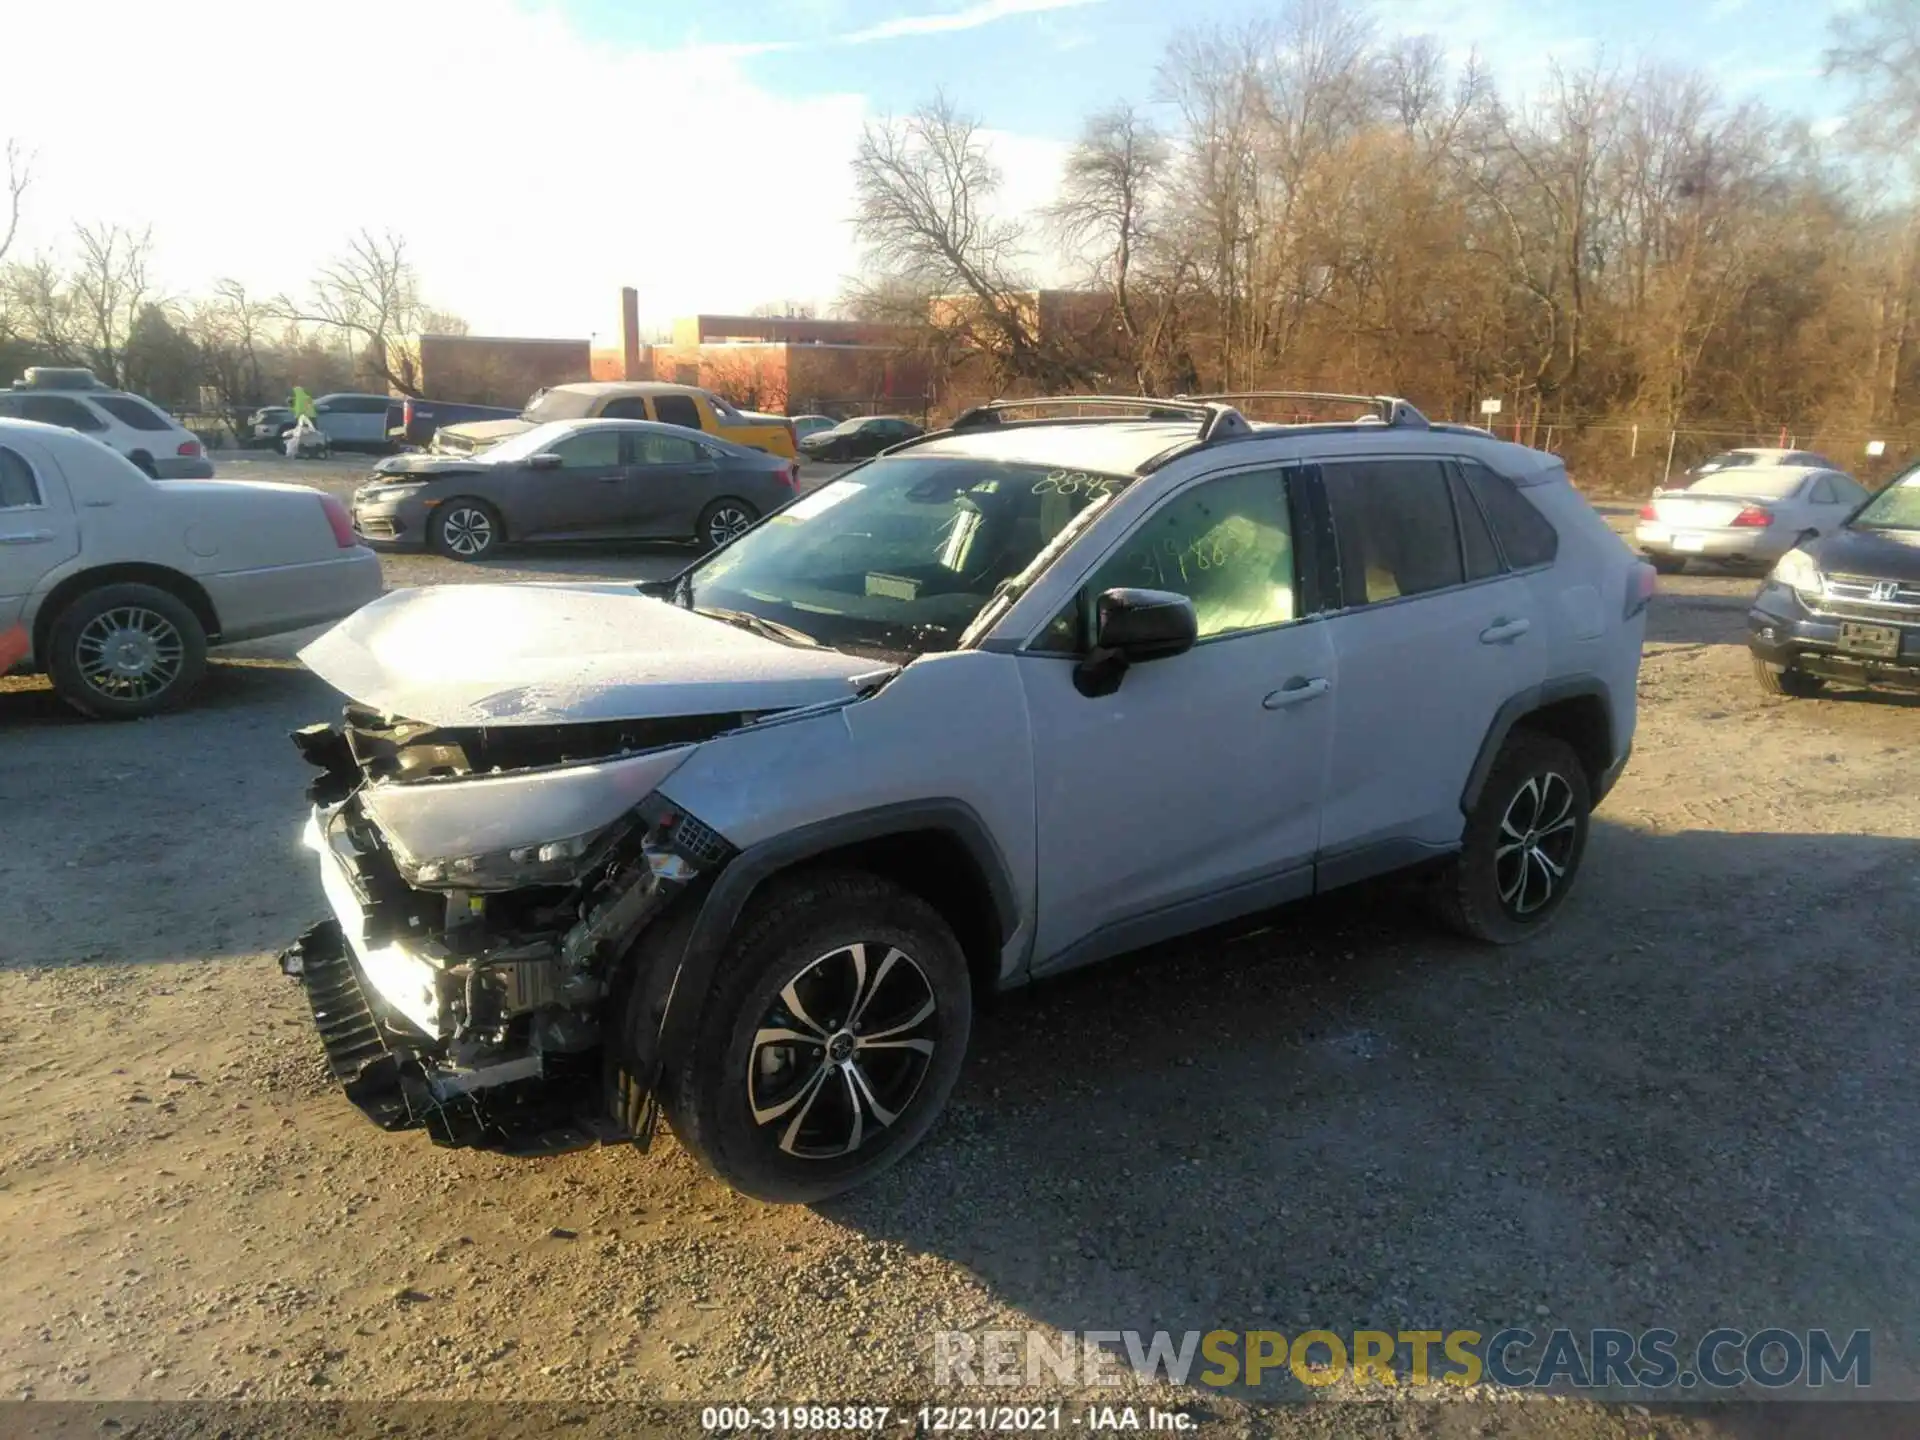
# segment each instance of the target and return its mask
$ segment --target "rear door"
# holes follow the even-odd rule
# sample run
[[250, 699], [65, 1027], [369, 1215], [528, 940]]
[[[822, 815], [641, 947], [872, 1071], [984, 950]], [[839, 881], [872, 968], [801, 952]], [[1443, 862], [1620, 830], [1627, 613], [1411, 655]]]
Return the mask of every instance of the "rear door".
[[48, 454], [30, 441], [5, 436], [0, 439], [0, 673], [18, 658], [18, 637], [8, 640], [8, 633], [20, 622], [25, 602], [49, 573], [79, 553], [78, 525], [63, 478]]
[[662, 423], [698, 431], [706, 429], [699, 404], [690, 396], [675, 394], [664, 394], [650, 397], [654, 413], [653, 418]]
[[623, 532], [639, 538], [682, 538], [696, 534], [698, 514], [712, 496], [718, 467], [711, 449], [692, 437], [652, 431], [627, 432], [629, 468], [623, 485], [624, 509]]
[[1322, 829], [1321, 880], [1324, 888], [1398, 867], [1457, 841], [1463, 825], [1460, 801], [1476, 756], [1502, 704], [1545, 678], [1548, 624], [1530, 587], [1506, 564], [1481, 506], [1448, 456], [1328, 458], [1317, 472], [1336, 540], [1338, 609], [1327, 621], [1340, 681], [1333, 702], [1333, 743]]
[[509, 533], [520, 540], [597, 538], [632, 533], [622, 527], [628, 502], [623, 492], [628, 478], [620, 428], [610, 427], [578, 431], [555, 444], [550, 451], [560, 458], [559, 468], [521, 471], [517, 487], [519, 516], [508, 515]]

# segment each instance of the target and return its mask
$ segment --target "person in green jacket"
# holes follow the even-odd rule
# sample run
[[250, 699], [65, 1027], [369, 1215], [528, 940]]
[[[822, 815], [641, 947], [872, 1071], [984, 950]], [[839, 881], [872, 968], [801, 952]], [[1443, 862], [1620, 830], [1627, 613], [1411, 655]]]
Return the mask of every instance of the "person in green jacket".
[[311, 423], [317, 423], [313, 399], [304, 388], [296, 385], [293, 389], [290, 399], [290, 406], [296, 418], [296, 422], [304, 417]]

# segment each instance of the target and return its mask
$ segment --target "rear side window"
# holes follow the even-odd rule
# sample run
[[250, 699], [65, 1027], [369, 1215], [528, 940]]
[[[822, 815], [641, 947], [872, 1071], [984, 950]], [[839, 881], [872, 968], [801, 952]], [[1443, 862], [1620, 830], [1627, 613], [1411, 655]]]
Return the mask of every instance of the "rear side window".
[[693, 440], [650, 432], [632, 436], [635, 463], [643, 465], [691, 465], [706, 457], [708, 453]]
[[1488, 524], [1465, 481], [1455, 474], [1449, 480], [1460, 530], [1463, 556], [1468, 581], [1484, 579], [1504, 572], [1504, 565]]
[[92, 396], [93, 403], [121, 422], [135, 429], [145, 431], [166, 431], [172, 428], [172, 421], [144, 402], [131, 396]]
[[84, 432], [97, 432], [105, 429], [104, 423], [84, 405], [70, 398], [60, 396], [23, 394], [13, 397], [12, 411], [21, 418]]
[[1321, 472], [1337, 539], [1344, 602], [1348, 605], [1372, 604], [1461, 585], [1465, 574], [1447, 472], [1440, 462], [1431, 460], [1379, 460], [1321, 464]]
[[1511, 568], [1519, 570], [1552, 563], [1557, 553], [1557, 535], [1552, 526], [1510, 481], [1475, 462], [1462, 461], [1461, 468], [1490, 523]]
[[703, 429], [699, 408], [691, 398], [683, 395], [661, 395], [654, 398], [654, 406], [656, 417], [660, 422], [697, 430]]
[[648, 414], [644, 397], [638, 396], [619, 396], [611, 399], [600, 409], [599, 418], [618, 419], [647, 420], [651, 418]]
[[1813, 485], [1810, 497], [1813, 504], [1832, 504], [1837, 502], [1839, 498], [1830, 479], [1824, 476], [1818, 478]]
[[0, 448], [0, 509], [39, 506], [41, 499], [35, 475], [27, 461], [14, 450]]

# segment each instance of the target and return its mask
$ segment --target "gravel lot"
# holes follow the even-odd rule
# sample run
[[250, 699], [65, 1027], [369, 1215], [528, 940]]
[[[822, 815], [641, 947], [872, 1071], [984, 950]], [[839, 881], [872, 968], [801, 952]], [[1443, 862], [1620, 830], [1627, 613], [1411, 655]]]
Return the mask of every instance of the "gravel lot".
[[[672, 1143], [515, 1160], [377, 1132], [330, 1088], [301, 996], [271, 957], [324, 907], [296, 837], [305, 775], [285, 732], [336, 712], [337, 698], [289, 658], [300, 637], [241, 647], [219, 659], [193, 709], [128, 727], [78, 721], [35, 678], [0, 681], [0, 1381], [4, 1398], [924, 1399], [932, 1331], [954, 1329], [1550, 1328], [1871, 1327], [1876, 1396], [1920, 1398], [1913, 1365], [1920, 1277], [1920, 1105], [1908, 1080], [1920, 1003], [1911, 972], [1920, 919], [1920, 715], [1898, 699], [1763, 700], [1738, 639], [1751, 580], [1701, 575], [1665, 581], [1651, 621], [1636, 760], [1597, 818], [1582, 886], [1549, 936], [1509, 951], [1482, 950], [1439, 936], [1391, 885], [1280, 913], [1261, 932], [1186, 944], [1034, 989], [987, 1014], [950, 1113], [920, 1152], [867, 1191], [816, 1209], [763, 1208], [702, 1177]], [[1248, 1416], [1232, 1394], [1163, 1392], [1266, 1434], [1753, 1435], [1752, 1415], [1501, 1404], [1452, 1429], [1398, 1402]], [[390, 583], [666, 575], [691, 552], [658, 547], [511, 557], [484, 570], [416, 556], [389, 560]], [[223, 475], [306, 479], [345, 494], [365, 465], [265, 459], [222, 464]]]

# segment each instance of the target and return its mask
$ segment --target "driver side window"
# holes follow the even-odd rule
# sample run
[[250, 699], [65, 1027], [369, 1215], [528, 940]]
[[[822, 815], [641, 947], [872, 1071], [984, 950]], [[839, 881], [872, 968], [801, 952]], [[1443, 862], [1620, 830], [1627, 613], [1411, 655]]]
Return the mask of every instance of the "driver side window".
[[621, 431], [610, 429], [581, 432], [564, 440], [553, 446], [553, 453], [560, 456], [560, 470], [578, 470], [610, 468], [620, 466]]
[[1068, 634], [1084, 635], [1084, 620], [1098, 594], [1113, 588], [1139, 588], [1169, 591], [1187, 596], [1194, 604], [1200, 641], [1286, 623], [1297, 616], [1294, 550], [1285, 479], [1279, 470], [1235, 474], [1201, 483], [1166, 502], [1150, 514], [1088, 580], [1077, 600], [1078, 620], [1065, 615], [1050, 626], [1038, 648], [1057, 651]]

